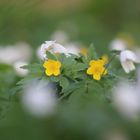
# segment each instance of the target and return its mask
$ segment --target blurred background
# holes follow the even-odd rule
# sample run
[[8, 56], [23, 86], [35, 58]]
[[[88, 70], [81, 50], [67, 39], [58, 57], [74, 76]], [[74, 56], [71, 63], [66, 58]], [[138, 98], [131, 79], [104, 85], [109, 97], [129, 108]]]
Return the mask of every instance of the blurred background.
[[95, 139], [100, 140], [129, 140], [130, 138], [139, 140], [139, 135], [140, 125], [137, 123], [130, 122], [126, 120], [124, 121], [110, 106], [98, 105], [92, 102], [84, 111], [81, 107], [86, 101], [80, 103], [79, 100], [75, 106], [78, 106], [76, 111], [74, 105], [66, 106], [60, 105], [60, 107], [53, 117], [44, 118], [42, 119], [31, 116], [23, 109], [22, 105], [18, 102], [17, 97], [11, 97], [12, 92], [11, 90], [16, 84], [19, 79], [27, 74], [27, 71], [19, 72], [17, 66], [30, 63], [35, 61], [37, 48], [46, 40], [56, 40], [63, 45], [67, 42], [72, 42], [87, 47], [93, 42], [98, 52], [102, 54], [104, 53], [108, 53], [108, 47], [111, 41], [115, 38], [124, 38], [129, 42], [130, 46], [139, 46], [140, 42], [140, 0], [115, 0], [117, 1], [109, 0], [9, 0], [0, 0], [0, 63], [0, 100], [0, 139], [3, 140], [39, 140], [60, 140], [74, 140], [82, 139], [91, 140]]
[[117, 35], [121, 33], [126, 33], [132, 35], [138, 42], [139, 40], [140, 10], [139, 6], [140, 4], [139, 0], [119, 0], [115, 1], [109, 0], [70, 0], [72, 1], [66, 0], [29, 0], [31, 1], [23, 0], [0, 0], [0, 44], [10, 44], [21, 41], [25, 41], [35, 47], [39, 45], [46, 40], [50, 40], [51, 35], [58, 30], [64, 31], [69, 35], [71, 40], [76, 40], [81, 41], [87, 44], [94, 42], [98, 46], [106, 47], [109, 41]]

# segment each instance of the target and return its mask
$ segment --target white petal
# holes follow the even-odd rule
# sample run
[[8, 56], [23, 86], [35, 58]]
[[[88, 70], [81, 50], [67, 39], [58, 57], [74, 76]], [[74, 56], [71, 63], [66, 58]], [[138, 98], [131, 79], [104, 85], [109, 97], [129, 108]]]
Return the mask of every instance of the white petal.
[[65, 47], [64, 47], [61, 45], [57, 43], [55, 42], [57, 41], [44, 41], [46, 42], [41, 45], [41, 49], [39, 50], [37, 50], [37, 55], [42, 59], [47, 59], [46, 51], [48, 51], [52, 53], [66, 53], [67, 52]]
[[49, 47], [55, 44], [57, 42], [55, 41], [45, 41], [46, 48], [47, 47]]
[[129, 50], [125, 50], [120, 53], [120, 57], [121, 61], [131, 60], [136, 63], [139, 63], [140, 61], [138, 57], [137, 57], [135, 53]]
[[56, 40], [60, 43], [64, 44], [64, 43], [68, 42], [69, 37], [67, 33], [65, 31], [61, 30], [56, 30], [52, 35], [52, 37], [51, 35], [52, 40]]
[[56, 104], [55, 89], [55, 85], [54, 85], [51, 83], [50, 83], [47, 85], [46, 83], [35, 80], [27, 84], [21, 97], [22, 104], [25, 110], [30, 113], [36, 117], [44, 117], [52, 114], [54, 111]]
[[47, 57], [45, 56], [44, 55], [43, 50], [42, 52], [40, 47], [38, 47], [36, 51], [36, 53], [37, 57], [43, 60], [45, 60], [43, 59]]
[[113, 50], [121, 51], [126, 49], [126, 45], [125, 41], [124, 41], [120, 39], [116, 39], [112, 41], [110, 45], [110, 49]]
[[135, 66], [133, 62], [131, 60], [128, 60], [121, 62], [121, 64], [125, 72], [128, 73], [134, 70], [135, 70]]
[[3, 63], [10, 64], [10, 65], [16, 62], [17, 61], [29, 61], [31, 57], [32, 53], [31, 48], [28, 44], [24, 43], [19, 43], [14, 46], [6, 46], [0, 47], [0, 63]]
[[130, 70], [131, 71], [135, 70], [135, 66], [133, 62], [132, 61], [128, 61]]
[[26, 69], [20, 68], [23, 66], [28, 65], [28, 63], [24, 61], [18, 61], [16, 62], [15, 62], [13, 66], [17, 74], [17, 75], [22, 76], [26, 76], [27, 75], [29, 71]]
[[66, 48], [61, 45], [57, 43], [55, 43], [53, 48], [53, 52], [56, 53], [66, 53], [67, 52]]
[[123, 61], [125, 62], [121, 62], [121, 64], [125, 72], [128, 73], [130, 72], [129, 65], [128, 66], [127, 62]]
[[137, 93], [137, 91], [135, 91], [135, 86], [129, 84], [129, 83], [124, 82], [122, 83], [123, 82], [119, 83], [116, 87], [113, 92], [113, 102], [114, 104], [120, 112], [121, 113], [126, 116], [128, 117], [132, 117], [132, 118], [137, 116], [140, 110], [140, 101], [139, 97]]
[[80, 48], [79, 46], [81, 45], [74, 43], [68, 43], [67, 45], [66, 43], [67, 52], [68, 54], [72, 54], [79, 55], [80, 51], [79, 47]]
[[137, 87], [140, 95], [140, 66], [137, 70]]

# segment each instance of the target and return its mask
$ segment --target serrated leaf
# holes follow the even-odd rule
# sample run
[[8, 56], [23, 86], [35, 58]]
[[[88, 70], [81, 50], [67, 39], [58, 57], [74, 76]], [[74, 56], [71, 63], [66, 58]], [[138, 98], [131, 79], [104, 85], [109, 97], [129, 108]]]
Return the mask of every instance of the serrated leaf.
[[68, 68], [75, 64], [76, 64], [75, 57], [67, 57], [63, 54], [62, 54], [58, 56], [58, 60], [61, 61], [61, 62], [63, 66], [63, 68], [67, 68], [68, 66]]
[[73, 70], [75, 71], [79, 71], [83, 70], [87, 68], [87, 65], [82, 63], [77, 63], [77, 64], [73, 66]]
[[16, 83], [17, 86], [26, 84], [28, 82], [34, 79], [35, 79], [35, 77], [31, 75], [26, 77], [25, 77]]
[[92, 43], [88, 49], [88, 53], [87, 54], [88, 60], [96, 59], [97, 58], [97, 54], [93, 44]]
[[70, 84], [67, 88], [62, 91], [63, 95], [58, 99], [60, 100], [68, 96], [74, 91], [77, 89], [78, 89], [82, 86], [83, 86], [84, 83], [82, 82], [77, 82], [79, 83], [74, 83]]
[[63, 77], [60, 79], [60, 86], [62, 87], [62, 91], [68, 87], [69, 86], [69, 82], [67, 78]]

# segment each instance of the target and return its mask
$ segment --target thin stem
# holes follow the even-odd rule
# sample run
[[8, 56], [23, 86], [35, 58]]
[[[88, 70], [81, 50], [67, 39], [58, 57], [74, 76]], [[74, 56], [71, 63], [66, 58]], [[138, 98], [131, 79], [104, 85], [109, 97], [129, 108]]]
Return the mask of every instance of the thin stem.
[[88, 93], [88, 83], [86, 83], [86, 93]]
[[104, 71], [103, 72], [102, 74], [103, 76], [105, 72], [113, 60], [117, 55], [117, 53], [115, 53], [110, 59], [108, 63], [105, 67]]

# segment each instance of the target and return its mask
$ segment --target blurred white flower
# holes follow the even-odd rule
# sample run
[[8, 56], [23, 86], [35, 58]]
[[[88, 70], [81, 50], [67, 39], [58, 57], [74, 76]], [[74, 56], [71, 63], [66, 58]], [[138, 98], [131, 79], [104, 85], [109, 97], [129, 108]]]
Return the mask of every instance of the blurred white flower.
[[57, 30], [52, 34], [52, 38], [51, 36], [52, 40], [56, 40], [60, 43], [64, 44], [64, 43], [68, 42], [68, 34], [62, 30]]
[[112, 97], [113, 103], [117, 108], [120, 112], [121, 114], [128, 118], [132, 118], [135, 119], [137, 118], [139, 113], [140, 113], [140, 98], [139, 91], [135, 89], [137, 88], [136, 85], [133, 85], [126, 82], [120, 82], [115, 88], [113, 92], [113, 96]]
[[81, 54], [80, 46], [79, 48], [80, 44], [76, 43], [67, 43], [65, 46], [67, 50], [67, 54], [72, 54], [79, 55], [80, 52]]
[[21, 61], [29, 61], [31, 57], [31, 49], [29, 45], [25, 43], [20, 43], [18, 44], [14, 45], [16, 46], [6, 46], [0, 47], [0, 63], [3, 63], [10, 64], [10, 65], [14, 63], [15, 62], [20, 60]]
[[54, 113], [56, 105], [55, 88], [55, 86], [51, 83], [47, 84], [43, 82], [39, 83], [39, 81], [35, 80], [28, 84], [24, 90], [24, 93], [22, 95], [22, 99], [21, 97], [22, 104], [26, 111], [28, 111], [28, 112], [36, 117], [43, 117], [51, 115], [53, 113]]
[[61, 45], [57, 43], [55, 42], [57, 41], [44, 41], [46, 42], [41, 45], [41, 48], [38, 49], [37, 52], [37, 56], [42, 59], [47, 59], [46, 51], [47, 52], [48, 51], [52, 53], [67, 53], [67, 52], [66, 48]]
[[134, 47], [133, 51], [140, 60], [140, 46], [135, 46], [135, 49]]
[[125, 50], [127, 47], [127, 46], [126, 42], [121, 39], [117, 39], [113, 40], [110, 44], [110, 50], [114, 50], [119, 51]]
[[27, 65], [28, 65], [28, 63], [24, 61], [18, 61], [14, 63], [13, 66], [17, 74], [17, 75], [22, 76], [26, 76], [27, 75], [29, 71], [26, 69], [21, 68], [22, 66]]
[[134, 70], [135, 70], [135, 66], [134, 63], [139, 63], [140, 61], [138, 57], [137, 57], [135, 53], [129, 50], [123, 50], [125, 51], [121, 51], [120, 56], [120, 58], [121, 64], [125, 72], [128, 73]]
[[15, 43], [15, 47], [17, 47], [17, 49], [18, 49], [21, 54], [22, 52], [22, 54], [21, 57], [22, 55], [21, 60], [30, 61], [30, 60], [32, 56], [32, 49], [30, 45], [25, 42], [20, 42], [16, 44]]
[[118, 130], [112, 130], [110, 131], [104, 135], [103, 134], [103, 139], [106, 140], [130, 140], [128, 136], [125, 132]]

